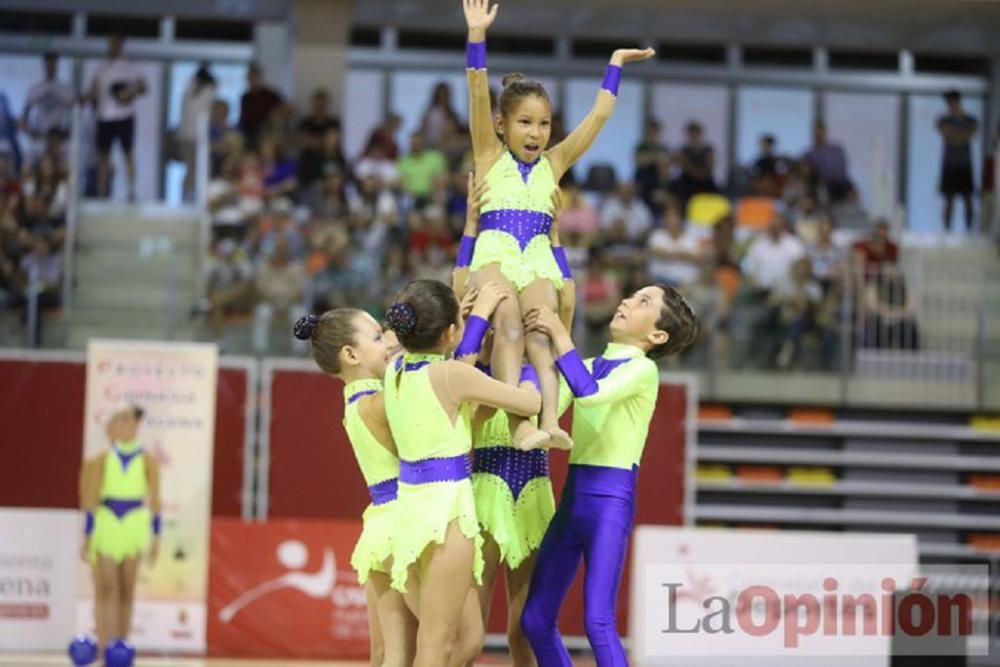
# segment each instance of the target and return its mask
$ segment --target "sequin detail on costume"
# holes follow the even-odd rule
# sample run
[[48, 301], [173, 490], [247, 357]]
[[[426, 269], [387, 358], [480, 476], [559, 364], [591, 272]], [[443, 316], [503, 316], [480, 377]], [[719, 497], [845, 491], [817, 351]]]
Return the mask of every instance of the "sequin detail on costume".
[[548, 477], [549, 472], [547, 452], [540, 449], [524, 451], [511, 447], [502, 446], [477, 448], [474, 452], [473, 472], [493, 474], [504, 480], [510, 490], [515, 503], [524, 488], [531, 480], [542, 477]]
[[547, 236], [551, 230], [553, 219], [548, 213], [521, 209], [499, 209], [480, 214], [480, 231], [500, 231], [508, 234], [516, 239], [522, 252], [536, 236]]

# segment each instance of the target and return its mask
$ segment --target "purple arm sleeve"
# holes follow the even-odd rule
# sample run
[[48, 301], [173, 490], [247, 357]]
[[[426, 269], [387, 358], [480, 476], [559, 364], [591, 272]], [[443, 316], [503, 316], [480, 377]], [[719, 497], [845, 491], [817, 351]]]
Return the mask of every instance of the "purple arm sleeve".
[[461, 239], [456, 258], [455, 269], [467, 267], [471, 264], [475, 246], [476, 237], [463, 235]]
[[151, 521], [152, 531], [154, 535], [159, 536], [161, 533], [162, 526], [161, 515], [159, 514], [154, 514]]
[[557, 359], [556, 363], [575, 397], [580, 398], [595, 394], [598, 390], [598, 385], [584, 364], [577, 350], [574, 348]]
[[519, 384], [525, 382], [529, 382], [535, 386], [540, 392], [540, 380], [533, 366], [527, 364], [522, 367], [521, 374], [519, 380]]
[[608, 64], [605, 71], [605, 76], [601, 87], [616, 96], [618, 95], [619, 87], [622, 74], [622, 67]]
[[467, 68], [472, 69], [486, 69], [486, 41], [481, 42], [467, 42]]
[[470, 355], [478, 354], [481, 348], [483, 339], [488, 328], [489, 324], [487, 320], [477, 315], [471, 315], [467, 320], [463, 337], [455, 351], [454, 356], [456, 359]]
[[89, 536], [93, 533], [95, 521], [93, 512], [87, 511], [85, 514], [85, 518], [84, 535]]
[[564, 249], [561, 245], [553, 248], [553, 256], [562, 273], [562, 277], [567, 280], [572, 279], [572, 272]]

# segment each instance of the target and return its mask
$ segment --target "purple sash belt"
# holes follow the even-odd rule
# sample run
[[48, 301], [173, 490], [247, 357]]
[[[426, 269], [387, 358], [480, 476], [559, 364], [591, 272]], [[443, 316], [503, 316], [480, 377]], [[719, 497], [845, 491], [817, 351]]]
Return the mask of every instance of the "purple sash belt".
[[537, 211], [514, 209], [499, 209], [483, 213], [480, 218], [479, 231], [487, 231], [491, 230], [504, 232], [514, 237], [518, 242], [522, 253], [533, 238], [540, 235], [548, 235], [552, 227], [553, 219], [549, 214]]
[[399, 481], [405, 484], [415, 485], [467, 479], [471, 476], [471, 464], [468, 456], [464, 454], [453, 457], [432, 458], [415, 461], [400, 460], [400, 472]]
[[101, 503], [113, 512], [119, 520], [130, 512], [144, 505], [144, 500], [129, 500], [110, 498], [104, 498]]
[[581, 464], [570, 464], [564, 496], [572, 497], [578, 495], [602, 496], [613, 497], [633, 502], [635, 498], [638, 469], [635, 465], [630, 469]]
[[549, 475], [548, 458], [547, 452], [542, 449], [524, 451], [507, 446], [478, 448], [474, 450], [473, 472], [493, 474], [503, 479], [511, 491], [514, 500], [516, 501], [524, 487], [531, 480]]
[[398, 482], [398, 478], [391, 478], [368, 487], [369, 492], [371, 499], [373, 505], [381, 505], [396, 500], [397, 496]]

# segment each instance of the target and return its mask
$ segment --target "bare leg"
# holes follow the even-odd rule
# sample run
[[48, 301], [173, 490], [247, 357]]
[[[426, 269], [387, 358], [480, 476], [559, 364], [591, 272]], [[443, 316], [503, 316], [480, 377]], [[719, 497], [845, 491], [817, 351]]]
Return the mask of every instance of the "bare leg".
[[944, 195], [945, 200], [944, 209], [944, 228], [947, 232], [951, 230], [951, 222], [953, 210], [953, 202], [954, 200], [953, 195], [948, 195]]
[[95, 587], [95, 621], [100, 649], [103, 650], [116, 636], [119, 599], [119, 587], [118, 568], [116, 562], [98, 555], [92, 569]]
[[[572, 441], [569, 435], [559, 427], [558, 420], [559, 381], [555, 363], [555, 357], [550, 339], [544, 334], [533, 332], [526, 335], [526, 349], [529, 360], [538, 374], [541, 387], [542, 405], [539, 421], [539, 428], [551, 435], [550, 446], [565, 449], [572, 448]], [[521, 311], [526, 313], [535, 308], [548, 307], [554, 311], [558, 309], [557, 294], [551, 282], [540, 279], [534, 281], [520, 293]]]
[[120, 584], [119, 593], [120, 599], [118, 621], [118, 636], [127, 640], [131, 630], [138, 570], [140, 558], [136, 557], [124, 560], [119, 567]]
[[388, 574], [372, 572], [366, 585], [366, 595], [368, 599], [372, 646], [371, 655], [371, 663], [373, 667], [407, 667], [414, 660], [417, 625], [417, 619], [406, 606], [402, 594], [391, 588]]
[[462, 534], [456, 522], [451, 522], [443, 544], [430, 546], [421, 557], [418, 576], [420, 619], [417, 635], [417, 646], [414, 667], [447, 667], [454, 651], [463, 607], [473, 582], [474, 542]]
[[134, 201], [136, 198], [136, 175], [135, 164], [133, 154], [130, 150], [124, 153], [127, 171], [128, 191], [127, 197], [129, 201]]
[[97, 196], [100, 198], [110, 198], [110, 163], [111, 157], [110, 152], [106, 153], [101, 153], [98, 158], [97, 171]]
[[963, 194], [966, 229], [967, 232], [971, 232], [973, 227], [974, 211], [972, 194], [970, 193]]
[[[493, 377], [509, 385], [517, 385], [524, 357], [525, 343], [522, 314], [518, 301], [509, 297], [499, 304], [493, 315], [494, 339], [491, 367]], [[509, 422], [515, 445], [522, 448], [536, 448], [548, 440], [548, 435], [534, 427], [528, 419], [514, 415], [509, 415]], [[473, 274], [471, 284], [478, 287], [489, 282], [497, 282], [505, 286], [514, 295], [518, 291], [501, 272], [497, 264], [489, 264]]]
[[461, 667], [473, 665], [476, 657], [481, 653], [485, 639], [485, 626], [480, 609], [478, 590], [474, 586], [469, 589], [461, 611], [455, 649], [449, 661], [449, 667]]
[[530, 645], [521, 627], [521, 616], [527, 599], [531, 577], [538, 551], [536, 550], [515, 569], [506, 571], [508, 610], [507, 632], [511, 656], [514, 667], [536, 667], [537, 663]]

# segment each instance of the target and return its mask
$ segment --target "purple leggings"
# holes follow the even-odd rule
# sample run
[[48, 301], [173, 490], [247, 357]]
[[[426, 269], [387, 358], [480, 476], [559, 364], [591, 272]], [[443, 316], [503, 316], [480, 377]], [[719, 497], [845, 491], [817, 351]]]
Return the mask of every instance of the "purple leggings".
[[569, 667], [573, 664], [559, 634], [557, 625], [559, 610], [583, 557], [585, 566], [584, 599], [586, 633], [599, 667], [627, 667], [628, 662], [616, 628], [616, 601], [630, 534], [633, 526], [636, 471], [601, 466], [571, 465], [566, 486], [557, 511], [544, 537], [532, 577], [528, 597], [521, 621], [523, 630], [531, 645], [540, 667]]

